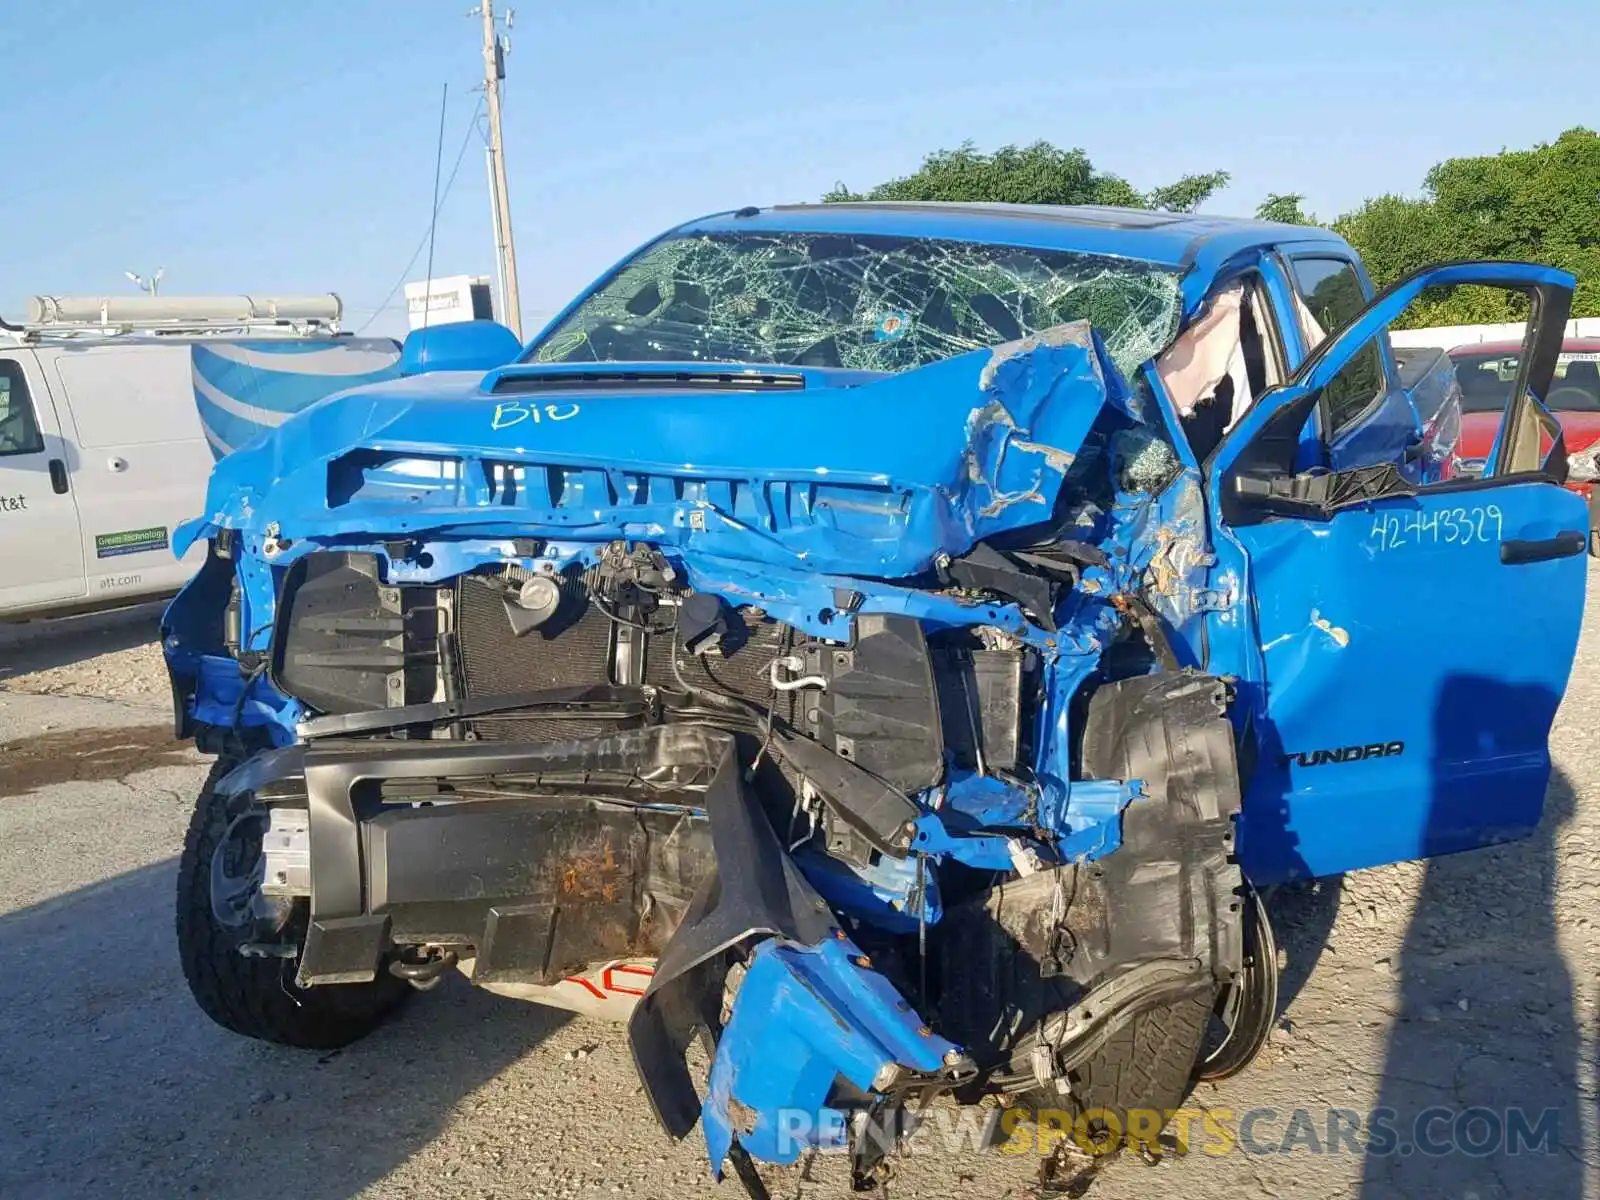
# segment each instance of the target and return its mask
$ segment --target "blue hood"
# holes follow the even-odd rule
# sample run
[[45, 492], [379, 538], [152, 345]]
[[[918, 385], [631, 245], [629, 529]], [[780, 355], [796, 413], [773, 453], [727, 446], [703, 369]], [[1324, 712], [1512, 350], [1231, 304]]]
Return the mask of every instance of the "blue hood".
[[940, 553], [959, 554], [983, 537], [1047, 519], [1067, 468], [1106, 403], [1128, 408], [1129, 391], [1086, 324], [1078, 323], [892, 376], [801, 368], [676, 364], [518, 365], [488, 374], [435, 373], [358, 388], [324, 400], [218, 464], [208, 494], [208, 516], [181, 529], [175, 549], [222, 526], [325, 544], [422, 535], [648, 540], [733, 557], [845, 574], [903, 576], [922, 570]]

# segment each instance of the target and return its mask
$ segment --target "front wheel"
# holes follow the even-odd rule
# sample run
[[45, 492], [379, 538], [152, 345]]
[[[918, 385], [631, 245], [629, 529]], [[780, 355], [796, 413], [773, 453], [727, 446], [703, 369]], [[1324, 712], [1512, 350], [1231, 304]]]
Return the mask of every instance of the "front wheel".
[[[382, 973], [373, 982], [298, 988], [293, 958], [244, 956], [239, 947], [251, 939], [251, 924], [229, 925], [218, 918], [213, 902], [214, 863], [232, 879], [246, 878], [257, 866], [261, 853], [261, 826], [230, 812], [227, 800], [216, 793], [216, 785], [236, 763], [219, 758], [202, 789], [185, 840], [177, 881], [176, 932], [184, 976], [199, 1007], [219, 1025], [244, 1036], [295, 1047], [322, 1050], [345, 1046], [375, 1029], [405, 998], [411, 988], [403, 981]], [[304, 913], [285, 913], [289, 928], [304, 924]]]
[[[1213, 1005], [1206, 995], [1191, 995], [1145, 1009], [1133, 1016], [1090, 1057], [1070, 1073], [1070, 1108], [1078, 1113], [1110, 1115], [1120, 1132], [1136, 1139], [1141, 1131], [1158, 1132], [1167, 1123], [1167, 1114], [1180, 1107], [1190, 1088], [1195, 1065], [1200, 1056]], [[1043, 1088], [1031, 1088], [1021, 1094], [1026, 1102], [1038, 1108], [1062, 1107], [1062, 1098]], [[1013, 1066], [1024, 1067], [1020, 1059]]]

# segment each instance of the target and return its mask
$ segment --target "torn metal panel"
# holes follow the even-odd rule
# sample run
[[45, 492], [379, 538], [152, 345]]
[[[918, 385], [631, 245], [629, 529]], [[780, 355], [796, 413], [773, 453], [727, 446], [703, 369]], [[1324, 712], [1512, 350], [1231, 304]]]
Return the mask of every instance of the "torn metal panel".
[[[896, 578], [924, 569], [940, 554], [960, 555], [982, 538], [1048, 519], [1064, 479], [1103, 407], [1127, 408], [1131, 393], [1097, 337], [1080, 322], [998, 350], [981, 350], [885, 378], [803, 368], [801, 388], [740, 395], [736, 421], [720, 373], [691, 365], [671, 371], [670, 401], [655, 391], [654, 377], [622, 376], [580, 389], [571, 371], [523, 367], [513, 379], [526, 386], [543, 370], [549, 397], [577, 410], [561, 422], [494, 430], [495, 381], [474, 381], [453, 394], [419, 393], [417, 377], [362, 396], [359, 417], [323, 420], [314, 409], [219, 464], [209, 495], [210, 517], [183, 528], [186, 542], [233, 527], [275, 565], [286, 565], [318, 545], [355, 541], [374, 528], [426, 539], [442, 531], [489, 540], [521, 538], [530, 527], [555, 528], [578, 538], [645, 540], [691, 552], [808, 570]], [[920, 438], [903, 437], [907, 413], [916, 413]]]
[[969, 498], [966, 503], [975, 540], [1047, 519], [1064, 478], [1105, 404], [1124, 405], [1129, 390], [1119, 374], [1103, 358], [1094, 334], [1085, 323], [1055, 328], [993, 349], [979, 379], [985, 400], [969, 417], [965, 478]]
[[1218, 611], [1224, 621], [1230, 620], [1237, 584], [1230, 576], [1216, 571], [1216, 561], [1199, 472], [1186, 467], [1156, 495], [1127, 494], [1117, 508], [1118, 537], [1127, 544], [1126, 562], [1132, 576], [1128, 586], [1154, 610], [1178, 644], [1187, 647], [1186, 661], [1202, 662], [1201, 619], [1206, 612]]
[[[845, 1113], [827, 1104], [840, 1078], [867, 1095], [921, 1079], [937, 1083], [970, 1073], [970, 1062], [959, 1047], [930, 1030], [862, 951], [842, 934], [811, 947], [768, 941], [757, 947], [742, 980], [713, 1065], [702, 1118], [712, 1172], [718, 1176], [735, 1140], [758, 1159], [782, 1163], [792, 1162], [809, 1149], [838, 1148], [848, 1124]], [[803, 1124], [793, 1119], [802, 1113], [811, 1119]]]

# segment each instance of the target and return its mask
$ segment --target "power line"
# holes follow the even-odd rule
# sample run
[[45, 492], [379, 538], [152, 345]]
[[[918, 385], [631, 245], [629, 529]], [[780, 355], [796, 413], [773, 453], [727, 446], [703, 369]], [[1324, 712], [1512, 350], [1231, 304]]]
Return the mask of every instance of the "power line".
[[450, 194], [474, 131], [479, 130], [478, 122], [484, 108], [484, 97], [480, 94], [477, 105], [468, 125], [447, 180], [438, 194], [430, 221], [412, 254], [393, 285], [381, 302], [356, 332], [360, 335], [383, 312], [389, 307], [390, 302], [404, 285], [405, 280], [428, 245], [434, 230], [438, 214]]
[[423, 326], [427, 327], [432, 291], [432, 272], [434, 268], [434, 256], [437, 220], [439, 209], [440, 167], [442, 160], [446, 115], [448, 104], [448, 83], [445, 82], [442, 93], [438, 139], [436, 145], [436, 160], [431, 220], [428, 237], [428, 258], [424, 296]]

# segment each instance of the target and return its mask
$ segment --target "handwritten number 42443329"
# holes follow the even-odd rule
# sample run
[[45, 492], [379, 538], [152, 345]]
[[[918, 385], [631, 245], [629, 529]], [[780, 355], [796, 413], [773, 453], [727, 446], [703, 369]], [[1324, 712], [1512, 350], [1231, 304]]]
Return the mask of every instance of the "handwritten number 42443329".
[[1378, 513], [1374, 518], [1370, 538], [1378, 551], [1390, 551], [1412, 546], [1468, 546], [1479, 543], [1499, 544], [1503, 537], [1504, 515], [1496, 504], [1478, 506], [1403, 512]]

